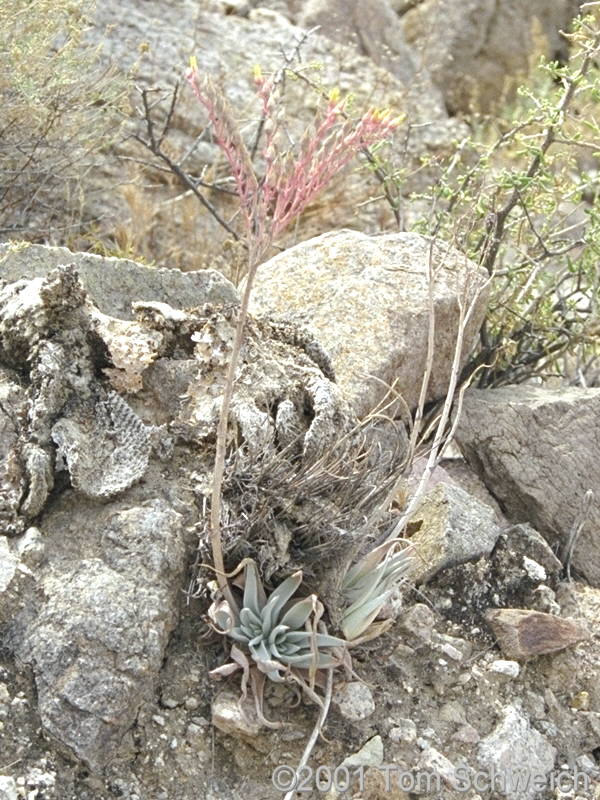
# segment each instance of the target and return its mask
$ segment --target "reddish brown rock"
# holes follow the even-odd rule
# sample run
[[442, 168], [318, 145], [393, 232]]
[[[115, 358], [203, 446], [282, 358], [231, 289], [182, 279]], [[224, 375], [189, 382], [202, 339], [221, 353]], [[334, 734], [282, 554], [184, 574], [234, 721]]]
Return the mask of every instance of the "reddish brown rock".
[[504, 656], [515, 659], [528, 659], [543, 654], [554, 653], [589, 638], [590, 634], [587, 628], [576, 620], [558, 617], [554, 615], [526, 609], [492, 609], [486, 613], [486, 620], [491, 627]]

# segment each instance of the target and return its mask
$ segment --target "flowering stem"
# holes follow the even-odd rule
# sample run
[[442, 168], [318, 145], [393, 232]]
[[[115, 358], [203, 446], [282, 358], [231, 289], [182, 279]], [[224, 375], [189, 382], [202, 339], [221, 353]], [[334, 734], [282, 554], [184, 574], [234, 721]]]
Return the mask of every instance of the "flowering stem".
[[235, 377], [244, 335], [250, 297], [255, 275], [262, 256], [268, 247], [266, 242], [258, 243], [250, 239], [248, 254], [248, 272], [237, 321], [231, 355], [228, 367], [216, 435], [216, 448], [211, 497], [210, 532], [211, 547], [218, 586], [233, 610], [237, 610], [237, 604], [230, 589], [225, 570], [222, 547], [221, 524], [222, 490], [226, 456], [228, 423], [235, 382]]

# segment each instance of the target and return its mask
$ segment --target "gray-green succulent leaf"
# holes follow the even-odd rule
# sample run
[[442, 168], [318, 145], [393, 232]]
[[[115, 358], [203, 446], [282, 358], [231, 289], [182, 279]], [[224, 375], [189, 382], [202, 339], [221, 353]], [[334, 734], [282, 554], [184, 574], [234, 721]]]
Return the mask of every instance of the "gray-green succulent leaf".
[[285, 579], [267, 598], [255, 563], [249, 560], [245, 566], [245, 577], [242, 606], [239, 612], [233, 612], [225, 600], [212, 605], [208, 613], [217, 628], [235, 641], [245, 645], [254, 663], [270, 680], [282, 681], [291, 668], [313, 670], [336, 666], [341, 660], [330, 652], [331, 648], [345, 647], [346, 640], [314, 630], [323, 609], [315, 595], [292, 602], [293, 596], [302, 583], [303, 574], [300, 570]]
[[394, 553], [392, 548], [396, 546], [396, 542], [382, 544], [370, 552], [357, 564], [348, 570], [342, 584], [342, 593], [348, 604], [342, 616], [342, 632], [348, 641], [354, 641], [365, 636], [369, 628], [382, 610], [394, 590], [405, 578], [412, 564], [412, 557], [410, 547]]

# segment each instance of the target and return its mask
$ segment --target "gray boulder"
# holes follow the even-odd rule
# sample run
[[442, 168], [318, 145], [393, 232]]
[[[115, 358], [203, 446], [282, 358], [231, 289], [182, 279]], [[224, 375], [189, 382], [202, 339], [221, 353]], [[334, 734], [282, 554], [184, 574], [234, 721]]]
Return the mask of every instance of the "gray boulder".
[[[186, 559], [182, 531], [182, 516], [168, 507], [164, 500], [157, 500], [144, 507], [129, 508], [117, 513], [100, 529], [95, 519], [93, 529], [75, 530], [75, 521], [85, 524], [73, 506], [67, 535], [73, 536], [72, 548], [77, 536], [96, 537], [101, 542], [102, 558], [83, 558], [72, 566], [56, 563], [42, 583], [46, 601], [36, 620], [31, 622], [17, 649], [20, 658], [33, 666], [37, 684], [39, 712], [46, 731], [94, 770], [100, 770], [110, 760], [124, 734], [134, 722], [142, 701], [151, 698], [169, 636], [177, 622], [180, 591], [184, 580]], [[49, 518], [45, 524], [47, 535], [52, 536], [53, 519]]]
[[489, 506], [472, 497], [461, 488], [451, 483], [440, 483], [424, 497], [421, 506], [408, 523], [409, 530], [416, 530], [410, 540], [415, 548], [415, 564], [412, 576], [416, 583], [426, 582], [443, 570], [457, 565], [476, 560], [491, 553], [502, 531], [496, 522], [494, 510]]
[[[600, 417], [600, 389], [563, 388], [554, 390], [518, 384], [493, 390], [472, 390], [466, 393], [456, 438], [465, 457], [477, 471], [510, 519], [516, 522], [529, 521], [561, 553], [580, 520], [584, 522], [572, 556], [572, 566], [595, 586], [600, 585], [600, 444], [598, 421]], [[596, 493], [592, 502], [585, 500], [588, 489]]]
[[502, 101], [508, 91], [513, 90], [526, 78], [531, 66], [542, 53], [550, 58], [564, 57], [568, 46], [560, 31], [566, 31], [579, 6], [578, 0], [464, 0], [418, 0], [400, 7], [406, 40], [420, 54], [436, 85], [442, 90], [449, 110], [453, 112], [468, 112], [472, 108], [487, 111]]
[[352, 230], [330, 232], [298, 245], [273, 258], [259, 268], [251, 300], [252, 310], [262, 313], [281, 313], [311, 327], [332, 358], [338, 382], [349, 397], [358, 415], [365, 415], [379, 403], [393, 383], [410, 408], [416, 406], [426, 365], [429, 317], [428, 272], [430, 251], [436, 274], [433, 289], [433, 303], [435, 315], [435, 342], [433, 366], [427, 400], [442, 397], [447, 391], [459, 317], [457, 297], [466, 295], [467, 302], [474, 299], [474, 309], [467, 324], [461, 363], [467, 358], [484, 315], [487, 296], [486, 274], [452, 246], [436, 243], [414, 232], [371, 236]]

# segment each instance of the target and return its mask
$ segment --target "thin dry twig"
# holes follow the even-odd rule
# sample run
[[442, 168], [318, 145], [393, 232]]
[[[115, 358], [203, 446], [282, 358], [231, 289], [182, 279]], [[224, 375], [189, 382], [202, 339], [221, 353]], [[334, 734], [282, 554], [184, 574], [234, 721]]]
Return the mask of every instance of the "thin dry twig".
[[149, 103], [149, 92], [154, 90], [137, 87], [142, 100], [143, 112], [143, 121], [145, 122], [147, 139], [137, 133], [133, 134], [133, 138], [144, 146], [155, 156], [166, 164], [168, 171], [177, 176], [182, 183], [191, 191], [201, 204], [211, 215], [236, 241], [240, 241], [240, 236], [220, 214], [212, 203], [199, 191], [198, 186], [203, 185], [202, 181], [196, 180], [165, 152], [162, 145], [171, 124], [178, 95], [179, 83], [177, 83], [173, 91], [168, 113], [159, 136], [157, 138], [152, 113], [154, 105]]
[[565, 569], [568, 581], [571, 581], [571, 561], [578, 539], [589, 516], [594, 498], [594, 492], [590, 489], [585, 492], [580, 511], [571, 529], [569, 536], [561, 554], [561, 561]]
[[[333, 684], [333, 669], [327, 669], [327, 681], [325, 691], [325, 696], [317, 720], [297, 768], [296, 767], [295, 776], [299, 774], [307, 764], [325, 723], [328, 714], [332, 696]], [[296, 792], [296, 788], [294, 784], [294, 788], [286, 793], [283, 800], [292, 800]]]

